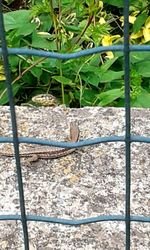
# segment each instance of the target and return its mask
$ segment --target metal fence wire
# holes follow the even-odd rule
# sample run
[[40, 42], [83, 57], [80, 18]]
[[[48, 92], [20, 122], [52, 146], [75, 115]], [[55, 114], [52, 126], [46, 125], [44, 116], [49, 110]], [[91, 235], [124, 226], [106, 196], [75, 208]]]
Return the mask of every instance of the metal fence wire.
[[[150, 51], [150, 45], [129, 45], [129, 0], [124, 0], [124, 45], [102, 47], [102, 46], [97, 47], [78, 52], [77, 53], [63, 54], [38, 50], [33, 49], [13, 48], [7, 48], [2, 11], [2, 1], [0, 0], [0, 34], [1, 44], [0, 53], [3, 58], [5, 72], [6, 78], [6, 82], [9, 99], [13, 134], [13, 137], [0, 137], [0, 143], [13, 143], [14, 148], [16, 163], [18, 185], [19, 189], [20, 207], [20, 214], [16, 215], [0, 215], [0, 220], [3, 221], [8, 220], [21, 221], [23, 230], [24, 242], [24, 249], [29, 250], [29, 244], [27, 222], [32, 221], [65, 224], [63, 225], [81, 226], [79, 225], [107, 221], [124, 221], [126, 226], [125, 234], [126, 236], [125, 249], [130, 250], [130, 230], [131, 222], [141, 222], [150, 223], [150, 217], [138, 216], [132, 216], [130, 213], [130, 208], [131, 200], [130, 202], [131, 174], [131, 142], [137, 142], [150, 143], [150, 137], [137, 136], [130, 134], [130, 108], [130, 86], [129, 82], [130, 74], [130, 51]], [[17, 132], [17, 127], [15, 109], [13, 98], [11, 74], [9, 68], [9, 55], [31, 55], [61, 59], [66, 60], [80, 57], [103, 52], [105, 51], [122, 51], [124, 54], [124, 66], [125, 76], [124, 80], [125, 88], [125, 136], [120, 136], [100, 137], [95, 139], [85, 140], [74, 143], [70, 143], [42, 140], [34, 138], [30, 138], [18, 137]], [[126, 175], [126, 184], [125, 207], [125, 216], [120, 215], [100, 216], [89, 218], [76, 220], [72, 220], [50, 217], [31, 215], [26, 215], [24, 195], [19, 151], [19, 143], [27, 143], [40, 144], [68, 148], [74, 148], [108, 142], [114, 142], [116, 141], [125, 143]]]

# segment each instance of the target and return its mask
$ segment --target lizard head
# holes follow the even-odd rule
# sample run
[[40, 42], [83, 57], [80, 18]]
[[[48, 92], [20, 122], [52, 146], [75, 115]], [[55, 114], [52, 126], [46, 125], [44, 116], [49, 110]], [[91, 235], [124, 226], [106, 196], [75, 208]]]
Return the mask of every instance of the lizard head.
[[41, 94], [37, 95], [33, 97], [32, 96], [32, 100], [36, 105], [43, 106], [51, 106], [53, 107], [58, 106], [58, 101], [55, 96], [54, 96], [50, 94]]

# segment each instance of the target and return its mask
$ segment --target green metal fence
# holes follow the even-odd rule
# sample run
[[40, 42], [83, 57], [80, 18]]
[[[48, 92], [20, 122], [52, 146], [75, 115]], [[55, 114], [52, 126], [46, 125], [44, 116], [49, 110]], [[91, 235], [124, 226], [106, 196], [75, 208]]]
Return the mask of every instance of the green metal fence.
[[[130, 113], [130, 86], [129, 82], [130, 78], [130, 51], [150, 51], [150, 45], [135, 45], [133, 46], [129, 45], [129, 0], [124, 0], [124, 44], [116, 46], [98, 47], [82, 51], [76, 53], [64, 54], [34, 50], [19, 48], [7, 48], [5, 36], [2, 9], [2, 1], [0, 0], [0, 33], [1, 43], [0, 54], [2, 54], [4, 65], [6, 78], [6, 82], [9, 99], [13, 133], [13, 137], [0, 137], [0, 143], [11, 143], [14, 145], [14, 149], [16, 161], [17, 177], [18, 181], [20, 204], [20, 214], [16, 215], [0, 215], [0, 220], [17, 220], [21, 221], [23, 230], [24, 240], [24, 246], [25, 250], [29, 249], [28, 229], [27, 224], [28, 221], [34, 221], [56, 223], [67, 225], [78, 226], [85, 224], [107, 221], [124, 221], [126, 226], [126, 250], [130, 250], [130, 232], [131, 222], [141, 222], [150, 223], [150, 217], [138, 216], [132, 216], [130, 213], [131, 175], [131, 143], [136, 142], [150, 143], [150, 137], [136, 136], [130, 133], [131, 122]], [[12, 82], [9, 67], [9, 55], [34, 55], [42, 57], [48, 57], [66, 60], [80, 57], [103, 52], [105, 51], [122, 51], [124, 54], [124, 64], [125, 76], [124, 80], [125, 88], [125, 136], [118, 136], [102, 137], [94, 139], [85, 140], [74, 143], [70, 143], [42, 140], [35, 138], [28, 138], [18, 137], [17, 128], [15, 109], [11, 83]], [[19, 152], [19, 143], [29, 143], [47, 145], [68, 148], [74, 148], [108, 142], [117, 142], [125, 142], [126, 176], [126, 185], [125, 208], [125, 215], [123, 216], [119, 215], [101, 216], [77, 220], [72, 220], [50, 217], [31, 215], [26, 215], [26, 214], [23, 185]]]

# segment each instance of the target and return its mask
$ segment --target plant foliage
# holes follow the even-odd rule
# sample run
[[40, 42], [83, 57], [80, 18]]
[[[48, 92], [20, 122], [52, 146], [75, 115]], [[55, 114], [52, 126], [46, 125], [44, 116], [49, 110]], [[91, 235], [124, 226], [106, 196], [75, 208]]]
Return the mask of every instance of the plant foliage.
[[[124, 24], [123, 13], [123, 0], [105, 0], [101, 1], [93, 0], [36, 0], [28, 2], [26, 9], [21, 9], [13, 11], [6, 11], [4, 15], [4, 20], [8, 47], [33, 48], [63, 53], [70, 53], [101, 45], [105, 46], [110, 45], [123, 44], [123, 28]], [[120, 107], [124, 106], [124, 61], [122, 52], [114, 52], [108, 51], [108, 52], [77, 59], [65, 61], [47, 58], [38, 58], [34, 56], [23, 56], [19, 55], [10, 57], [10, 65], [12, 76], [12, 86], [16, 104], [31, 103], [31, 98], [36, 95], [42, 93], [50, 93], [57, 97], [60, 103], [73, 107], [96, 106], [111, 106]], [[130, 75], [131, 97], [131, 105], [135, 107], [150, 107], [150, 57], [149, 52], [131, 52], [131, 71]], [[129, 18], [130, 26], [130, 44], [150, 44], [150, 28], [149, 1], [145, 0], [130, 0], [130, 14]], [[4, 105], [8, 103], [4, 72], [1, 59], [0, 64], [0, 104]], [[8, 7], [13, 1], [5, 1]]]

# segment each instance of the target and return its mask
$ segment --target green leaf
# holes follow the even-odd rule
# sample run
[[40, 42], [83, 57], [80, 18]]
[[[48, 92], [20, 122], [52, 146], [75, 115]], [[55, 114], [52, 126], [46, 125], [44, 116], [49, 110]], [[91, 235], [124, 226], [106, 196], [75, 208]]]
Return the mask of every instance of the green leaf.
[[44, 13], [39, 16], [40, 22], [40, 28], [39, 26], [40, 31], [45, 32], [47, 32], [51, 29], [52, 25], [52, 20], [50, 15], [48, 14], [50, 13], [46, 14], [48, 13]]
[[103, 2], [114, 6], [119, 7], [119, 8], [124, 6], [124, 0], [103, 0]]
[[56, 80], [57, 82], [61, 83], [66, 86], [68, 85], [69, 86], [74, 87], [75, 85], [72, 81], [71, 79], [61, 76], [53, 76], [52, 78]]
[[5, 2], [9, 5], [15, 0], [5, 0]]
[[39, 79], [42, 74], [42, 69], [37, 67], [35, 67], [30, 70], [33, 75], [37, 78]]
[[131, 103], [132, 106], [134, 107], [149, 108], [150, 108], [150, 93], [149, 93], [144, 89], [143, 88], [140, 94], [140, 95], [137, 96], [136, 100]]
[[94, 102], [96, 99], [97, 90], [84, 88], [83, 91], [81, 99], [80, 100], [80, 95], [79, 91], [75, 91], [75, 94], [76, 100], [77, 98], [80, 102], [80, 106], [93, 106]]
[[96, 67], [91, 65], [86, 64], [88, 65], [85, 64], [81, 69], [80, 72], [88, 73], [91, 72], [91, 73], [95, 72], [99, 73], [100, 71], [100, 67]]
[[32, 86], [33, 89], [33, 85], [34, 87], [36, 83], [35, 82], [35, 76], [34, 78], [33, 73], [32, 75], [30, 71], [27, 72], [27, 73], [22, 76], [22, 78], [23, 82], [27, 84], [26, 86]]
[[135, 68], [138, 73], [144, 77], [150, 77], [150, 69], [149, 71], [150, 67], [150, 61], [142, 61], [144, 62], [140, 62], [136, 64], [135, 63]]
[[86, 82], [84, 83], [88, 83], [96, 87], [98, 87], [98, 86], [100, 82], [100, 77], [96, 74], [90, 72], [84, 75], [81, 75], [83, 80]]
[[133, 25], [133, 32], [136, 33], [140, 30], [143, 25], [148, 17], [147, 13], [143, 13], [139, 15], [136, 19], [135, 23]]
[[[109, 4], [120, 8], [124, 7], [124, 0], [103, 0], [103, 2]], [[130, 0], [130, 2], [129, 0], [130, 4], [133, 4], [135, 1], [136, 0]], [[138, 1], [137, 0], [136, 1], [137, 3]]]
[[5, 14], [4, 15], [4, 19], [5, 31], [7, 32], [12, 29], [16, 29], [18, 26], [18, 25], [15, 20], [16, 19], [9, 14], [11, 13], [7, 13]]
[[9, 62], [11, 67], [11, 71], [14, 72], [18, 71], [18, 66], [19, 62], [21, 59], [15, 55], [14, 57], [14, 55], [9, 57]]
[[52, 51], [57, 49], [56, 44], [56, 42], [54, 41], [49, 40], [43, 36], [40, 35], [34, 32], [32, 36], [32, 42], [31, 46], [36, 48], [45, 49], [52, 50]]
[[101, 58], [100, 60], [100, 56], [101, 55], [97, 54], [93, 56], [91, 56], [91, 59], [89, 63], [91, 67], [92, 66], [99, 67], [100, 62]]
[[[0, 86], [0, 105], [3, 105], [8, 103], [8, 96], [6, 88], [6, 84], [4, 82], [3, 85]], [[13, 96], [15, 96], [20, 88], [20, 85], [18, 84], [14, 84], [13, 86], [12, 84]]]
[[121, 88], [117, 89], [115, 89], [109, 90], [105, 92], [101, 93], [98, 96], [97, 94], [98, 99], [102, 100], [99, 102], [99, 106], [105, 106], [112, 103], [115, 100], [119, 98], [123, 98], [124, 96], [124, 90]]
[[21, 24], [19, 28], [18, 26], [18, 28], [15, 35], [18, 36], [26, 36], [32, 34], [36, 27], [37, 26], [33, 23], [26, 23], [25, 25]]
[[143, 52], [137, 51], [139, 52], [131, 52], [130, 55], [131, 62], [134, 64], [135, 63], [137, 63], [141, 61], [145, 61], [149, 60], [150, 56], [150, 52], [148, 51], [141, 51]]
[[[31, 25], [32, 29], [36, 27], [36, 24], [32, 23], [31, 22], [30, 14], [30, 10], [18, 10], [16, 11], [8, 12], [4, 14], [4, 19], [5, 29], [7, 33], [9, 30], [18, 29], [21, 31], [22, 28], [22, 33], [25, 32], [27, 32], [27, 30]], [[31, 28], [30, 31], [31, 33]]]
[[114, 80], [121, 79], [124, 74], [124, 71], [117, 71], [119, 72], [109, 70], [107, 71], [106, 72], [101, 74], [100, 77], [100, 81], [103, 82], [110, 82]]
[[64, 25], [64, 28], [67, 30], [65, 31], [75, 32], [73, 33], [78, 33], [82, 30], [77, 26], [71, 25]]
[[102, 63], [101, 70], [104, 72], [106, 72], [113, 64], [118, 58], [119, 57], [117, 57], [110, 59], [106, 60], [106, 61], [103, 65]]

